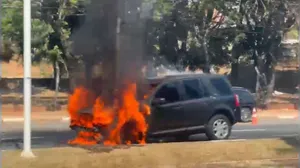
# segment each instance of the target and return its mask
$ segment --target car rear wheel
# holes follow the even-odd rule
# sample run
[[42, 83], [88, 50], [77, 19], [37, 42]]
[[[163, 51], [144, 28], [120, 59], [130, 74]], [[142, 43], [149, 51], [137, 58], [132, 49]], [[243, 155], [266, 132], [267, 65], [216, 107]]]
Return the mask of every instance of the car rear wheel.
[[231, 133], [232, 125], [228, 118], [224, 115], [220, 114], [216, 114], [218, 115], [213, 116], [209, 121], [206, 127], [206, 136], [207, 136], [209, 140], [221, 140], [228, 139]]
[[250, 122], [251, 121], [252, 113], [250, 108], [242, 108], [241, 111], [241, 121], [244, 122]]

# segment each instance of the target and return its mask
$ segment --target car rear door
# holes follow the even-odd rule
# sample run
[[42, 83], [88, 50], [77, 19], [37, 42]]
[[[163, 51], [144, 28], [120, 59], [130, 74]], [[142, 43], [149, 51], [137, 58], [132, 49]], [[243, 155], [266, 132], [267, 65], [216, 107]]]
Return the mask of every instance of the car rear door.
[[155, 91], [152, 99], [159, 98], [163, 98], [167, 101], [163, 104], [159, 105], [151, 105], [151, 118], [149, 130], [151, 132], [171, 132], [175, 130], [173, 129], [183, 128], [184, 125], [183, 120], [184, 113], [182, 104], [181, 99], [182, 101], [182, 97], [179, 90], [179, 82], [176, 81], [163, 84]]
[[221, 76], [212, 76], [207, 80], [208, 82], [205, 86], [207, 87], [210, 93], [210, 94], [214, 101], [212, 107], [213, 109], [217, 109], [221, 107], [224, 109], [224, 108], [228, 108], [228, 110], [230, 110], [232, 117], [238, 117], [240, 112], [240, 109], [237, 105], [236, 99], [231, 86], [229, 82], [225, 77]]
[[183, 88], [184, 93], [182, 105], [183, 105], [184, 111], [185, 127], [189, 127], [203, 125], [205, 124], [205, 120], [209, 117], [210, 112], [208, 111], [210, 110], [209, 105], [210, 99], [207, 92], [206, 92], [200, 79], [196, 78], [192, 78], [194, 79], [186, 79], [181, 81], [181, 85]]

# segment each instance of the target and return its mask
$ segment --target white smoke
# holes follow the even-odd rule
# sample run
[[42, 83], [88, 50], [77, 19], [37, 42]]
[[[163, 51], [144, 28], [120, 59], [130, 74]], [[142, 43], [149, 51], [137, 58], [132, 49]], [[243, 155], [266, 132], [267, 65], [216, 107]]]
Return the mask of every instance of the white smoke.
[[159, 77], [176, 75], [193, 74], [200, 74], [204, 72], [200, 69], [197, 69], [193, 71], [188, 67], [185, 67], [181, 65], [174, 65], [168, 64], [164, 61], [160, 61], [164, 63], [156, 64], [153, 62], [148, 62], [148, 64], [144, 67], [143, 71], [146, 77]]
[[196, 69], [198, 70], [192, 71], [188, 68], [190, 67], [187, 67], [183, 70], [174, 69], [169, 67], [163, 66], [165, 65], [161, 65], [157, 67], [156, 68], [157, 72], [157, 76], [161, 77], [162, 76], [180, 75], [189, 74], [201, 74], [204, 72], [200, 69]]

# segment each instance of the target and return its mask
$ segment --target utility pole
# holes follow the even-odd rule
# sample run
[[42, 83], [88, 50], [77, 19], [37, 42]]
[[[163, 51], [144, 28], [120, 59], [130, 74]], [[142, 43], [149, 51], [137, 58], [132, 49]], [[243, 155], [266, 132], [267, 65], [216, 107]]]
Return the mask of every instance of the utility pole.
[[35, 157], [31, 149], [31, 0], [24, 0], [23, 3], [24, 4], [23, 11], [23, 27], [24, 35], [23, 39], [24, 47], [23, 55], [24, 63], [24, 76], [23, 83], [24, 94], [23, 98], [24, 104], [24, 122], [23, 147], [23, 151], [20, 156], [27, 158], [31, 158]]

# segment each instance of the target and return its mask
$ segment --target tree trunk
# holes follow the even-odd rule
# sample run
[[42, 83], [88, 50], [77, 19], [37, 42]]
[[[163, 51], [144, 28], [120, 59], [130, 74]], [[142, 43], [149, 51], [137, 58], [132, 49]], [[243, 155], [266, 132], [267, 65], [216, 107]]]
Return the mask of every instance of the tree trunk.
[[238, 73], [239, 69], [238, 71], [239, 67], [239, 63], [236, 61], [235, 61], [231, 63], [231, 69], [230, 76], [231, 82], [233, 86], [237, 86], [238, 85], [238, 81], [239, 71]]
[[237, 86], [238, 85], [239, 69], [239, 64], [238, 59], [239, 61], [240, 54], [238, 50], [238, 48], [235, 44], [232, 49], [232, 54], [233, 60], [231, 64], [231, 69], [230, 76], [231, 82], [233, 86]]
[[56, 73], [55, 78], [56, 76], [55, 81], [55, 93], [54, 108], [56, 111], [57, 107], [57, 99], [59, 90], [60, 76], [60, 70], [58, 61], [56, 61], [55, 64]]
[[259, 100], [260, 98], [260, 88], [261, 90], [260, 80], [261, 74], [257, 66], [255, 66], [256, 76], [256, 83], [255, 90], [256, 96], [256, 100]]
[[202, 42], [203, 42], [202, 44], [204, 52], [205, 58], [205, 67], [203, 71], [203, 72], [208, 73], [210, 73], [210, 68], [211, 70], [210, 63], [210, 59], [208, 51], [207, 42], [207, 36], [209, 31], [207, 30], [206, 30], [204, 35], [203, 38]]
[[276, 75], [274, 71], [272, 72], [274, 73], [272, 73], [270, 82], [267, 87], [267, 89], [266, 102], [264, 103], [269, 104], [270, 101], [272, 97], [272, 95], [274, 91], [275, 83]]
[[266, 57], [266, 61], [264, 65], [266, 77], [266, 92], [265, 104], [268, 104], [270, 99], [271, 99], [273, 91], [274, 91], [275, 81], [275, 67], [273, 58], [271, 53], [268, 53]]

